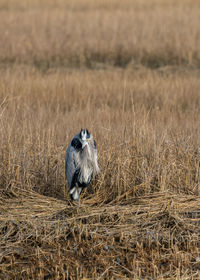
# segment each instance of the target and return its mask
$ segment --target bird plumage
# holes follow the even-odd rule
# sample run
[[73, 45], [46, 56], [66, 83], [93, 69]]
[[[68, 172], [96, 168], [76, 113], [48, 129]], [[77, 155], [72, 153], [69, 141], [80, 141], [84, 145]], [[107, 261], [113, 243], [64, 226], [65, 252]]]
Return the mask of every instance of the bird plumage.
[[70, 143], [66, 151], [65, 162], [65, 166], [66, 178], [68, 182], [69, 186], [69, 192], [72, 200], [78, 200], [80, 205], [80, 195], [83, 189], [89, 186], [92, 180], [93, 174], [98, 174], [100, 171], [97, 160], [97, 152], [96, 143], [92, 136], [87, 129], [81, 129], [80, 133], [75, 136]]

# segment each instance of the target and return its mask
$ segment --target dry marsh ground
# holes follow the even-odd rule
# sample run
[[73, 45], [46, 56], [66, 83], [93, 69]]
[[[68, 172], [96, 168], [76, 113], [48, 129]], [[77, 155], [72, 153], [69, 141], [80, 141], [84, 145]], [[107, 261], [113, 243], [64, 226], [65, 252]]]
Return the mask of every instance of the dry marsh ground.
[[[198, 1], [147, 1], [80, 1], [0, 1], [0, 190], [0, 279], [200, 279], [200, 132], [199, 128], [200, 112], [200, 54], [199, 50], [200, 36], [200, 5]], [[80, 208], [70, 202], [64, 174], [64, 162], [65, 150], [72, 137], [83, 127], [87, 127], [94, 135], [97, 143], [101, 173], [93, 182], [92, 187], [81, 196], [82, 204]]]

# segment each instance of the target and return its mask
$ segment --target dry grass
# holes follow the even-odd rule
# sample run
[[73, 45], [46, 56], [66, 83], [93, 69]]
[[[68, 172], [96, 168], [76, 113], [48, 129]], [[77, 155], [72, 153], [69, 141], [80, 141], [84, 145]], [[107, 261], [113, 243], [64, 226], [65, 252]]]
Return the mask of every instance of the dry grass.
[[200, 203], [200, 199], [193, 196], [174, 195], [165, 193], [126, 200], [126, 203], [119, 203], [111, 205], [105, 205], [101, 207], [92, 205], [92, 200], [87, 200], [81, 208], [66, 206], [66, 203], [53, 199], [40, 196], [33, 193], [25, 192], [20, 201], [6, 200], [8, 207], [1, 207], [1, 214], [0, 218], [1, 224], [0, 230], [1, 234], [1, 271], [2, 279], [82, 279], [86, 276], [93, 279], [149, 279], [198, 279], [199, 264], [199, 223], [200, 213], [196, 206]]
[[199, 1], [192, 0], [179, 0], [175, 2], [171, 0], [153, 0], [149, 1], [141, 0], [132, 1], [126, 0], [122, 2], [118, 0], [76, 1], [50, 0], [36, 1], [27, 0], [19, 1], [15, 0], [7, 1], [0, 0], [0, 33], [1, 37], [0, 50], [0, 62], [5, 65], [20, 62], [27, 64], [33, 64], [38, 68], [45, 71], [52, 67], [77, 67], [100, 68], [109, 65], [128, 67], [134, 67], [140, 64], [153, 68], [169, 65], [186, 65], [199, 67], [200, 63], [200, 31], [199, 20], [200, 14]]
[[[24, 1], [0, 1], [0, 177], [0, 279], [98, 279], [198, 279], [200, 275], [200, 137], [199, 123], [200, 115], [200, 63], [199, 42], [200, 34], [198, 1], [144, 1], [98, 1]], [[97, 141], [100, 165], [102, 172], [94, 181], [91, 189], [82, 195], [82, 206], [78, 208], [70, 202], [64, 175], [64, 160], [65, 150], [72, 137], [82, 127], [87, 127], [94, 135]]]

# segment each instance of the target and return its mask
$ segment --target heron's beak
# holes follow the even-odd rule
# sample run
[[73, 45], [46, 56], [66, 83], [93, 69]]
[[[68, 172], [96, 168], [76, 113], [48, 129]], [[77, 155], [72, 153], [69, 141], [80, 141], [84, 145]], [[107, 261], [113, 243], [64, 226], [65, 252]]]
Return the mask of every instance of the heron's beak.
[[84, 149], [84, 147], [88, 145], [88, 143], [84, 140], [82, 143], [82, 149]]

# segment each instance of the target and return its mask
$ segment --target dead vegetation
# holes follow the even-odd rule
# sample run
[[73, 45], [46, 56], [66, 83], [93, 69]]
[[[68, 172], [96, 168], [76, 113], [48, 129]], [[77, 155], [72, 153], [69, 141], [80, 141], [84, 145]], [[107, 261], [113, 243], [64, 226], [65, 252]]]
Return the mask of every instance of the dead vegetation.
[[[199, 26], [199, 2], [194, 0], [172, 1], [123, 1], [76, 1], [19, 1], [13, 0], [8, 2], [1, 0], [0, 5], [0, 149], [0, 279], [198, 279], [200, 275], [200, 138], [199, 121], [200, 117]], [[82, 206], [78, 208], [70, 202], [64, 175], [64, 162], [65, 150], [72, 136], [82, 127], [87, 127], [94, 135], [97, 141], [100, 165], [102, 172], [94, 181], [92, 187], [82, 195]]]
[[141, 0], [132, 1], [128, 0], [121, 2], [117, 0], [78, 1], [74, 2], [70, 0], [44, 1], [37, 1], [25, 0], [21, 1], [13, 0], [9, 1], [1, 0], [0, 5], [0, 32], [1, 36], [0, 49], [0, 63], [5, 66], [12, 65], [16, 62], [32, 65], [43, 71], [48, 71], [49, 68], [84, 67], [91, 69], [112, 66], [133, 68], [142, 65], [149, 68], [156, 68], [166, 66], [179, 66], [200, 67], [200, 56], [199, 47], [200, 42], [199, 11], [199, 2], [195, 0], [179, 0], [175, 2], [171, 0], [166, 1], [153, 0], [149, 1]]
[[103, 206], [94, 205], [92, 200], [86, 200], [80, 208], [68, 205], [64, 202], [51, 198], [44, 197], [35, 193], [24, 192], [18, 200], [6, 199], [7, 208], [3, 203], [1, 207], [0, 225], [1, 239], [1, 279], [82, 279], [86, 276], [93, 279], [149, 279], [172, 279], [197, 279], [199, 274], [199, 236], [200, 214], [199, 207], [200, 199], [193, 196], [176, 195], [169, 193], [163, 193], [155, 194], [144, 197], [134, 198]]

